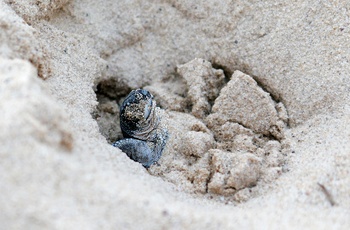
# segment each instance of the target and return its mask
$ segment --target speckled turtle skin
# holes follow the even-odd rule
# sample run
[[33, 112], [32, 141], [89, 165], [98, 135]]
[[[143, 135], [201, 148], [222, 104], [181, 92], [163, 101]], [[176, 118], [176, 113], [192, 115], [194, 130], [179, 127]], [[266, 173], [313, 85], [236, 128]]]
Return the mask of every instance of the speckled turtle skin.
[[112, 146], [117, 147], [127, 154], [131, 159], [142, 164], [146, 168], [148, 168], [159, 160], [165, 147], [168, 137], [168, 131], [160, 125], [161, 118], [159, 114], [156, 110], [156, 103], [153, 99], [153, 95], [148, 91], [144, 89], [138, 89], [130, 92], [123, 102], [120, 108], [120, 124], [124, 139], [117, 141]]

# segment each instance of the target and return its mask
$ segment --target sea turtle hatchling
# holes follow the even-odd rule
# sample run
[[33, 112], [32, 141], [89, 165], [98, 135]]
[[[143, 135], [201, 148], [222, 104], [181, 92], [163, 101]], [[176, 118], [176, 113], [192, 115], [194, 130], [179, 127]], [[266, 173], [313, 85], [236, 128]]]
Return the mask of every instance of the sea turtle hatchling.
[[127, 154], [131, 159], [142, 164], [145, 168], [149, 168], [153, 164], [159, 160], [165, 147], [168, 137], [168, 132], [166, 128], [161, 127], [160, 123], [161, 119], [159, 112], [156, 108], [156, 102], [153, 98], [153, 95], [148, 91], [144, 89], [137, 89], [130, 92], [123, 102], [120, 108], [120, 124], [123, 135], [125, 139], [120, 140], [115, 142], [112, 146], [117, 147]]

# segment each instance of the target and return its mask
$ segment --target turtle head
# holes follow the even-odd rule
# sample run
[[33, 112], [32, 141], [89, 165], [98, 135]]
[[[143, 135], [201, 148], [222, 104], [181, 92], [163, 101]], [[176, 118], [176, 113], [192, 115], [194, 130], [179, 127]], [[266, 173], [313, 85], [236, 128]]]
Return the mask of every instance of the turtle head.
[[157, 103], [153, 99], [153, 95], [148, 91], [144, 89], [137, 89], [130, 92], [123, 102], [120, 108], [120, 122], [121, 128], [125, 136], [136, 137], [136, 136], [145, 132], [153, 130], [153, 126], [157, 124], [154, 123], [154, 115], [155, 117], [154, 111]]

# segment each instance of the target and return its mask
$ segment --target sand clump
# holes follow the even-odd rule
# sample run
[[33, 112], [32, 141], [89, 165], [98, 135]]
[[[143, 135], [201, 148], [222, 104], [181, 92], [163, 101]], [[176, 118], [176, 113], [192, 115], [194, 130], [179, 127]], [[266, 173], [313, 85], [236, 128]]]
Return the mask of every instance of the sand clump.
[[211, 63], [202, 59], [195, 59], [190, 62], [180, 66], [178, 66], [177, 71], [185, 81], [188, 89], [186, 98], [190, 103], [191, 110], [191, 114], [198, 118], [202, 119], [210, 112], [211, 108], [210, 102], [213, 102], [218, 96], [221, 88], [224, 82], [225, 77], [223, 70], [219, 70], [212, 68]]
[[[214, 69], [210, 62], [200, 59], [195, 59], [178, 67], [179, 77], [184, 78], [186, 84], [181, 87], [186, 89], [186, 97], [182, 99], [188, 103], [188, 115], [181, 112], [172, 112], [168, 110], [169, 117], [166, 122], [169, 129], [170, 137], [166, 150], [158, 164], [149, 169], [150, 173], [159, 176], [176, 184], [185, 191], [197, 193], [228, 196], [237, 201], [243, 201], [250, 196], [232, 196], [243, 189], [254, 187], [260, 179], [266, 181], [279, 176], [282, 172], [283, 159], [288, 150], [281, 144], [284, 140], [284, 130], [286, 126], [285, 122], [279, 118], [275, 103], [267, 92], [263, 91], [251, 77], [239, 71], [234, 72], [227, 84], [224, 83], [225, 78], [223, 70]], [[274, 167], [274, 176], [271, 172], [270, 167]], [[163, 87], [157, 87], [161, 91]]]
[[26, 22], [30, 24], [35, 21], [39, 19], [48, 19], [59, 9], [69, 2], [69, 0], [39, 0], [41, 1], [33, 0], [15, 0], [17, 1], [11, 0], [5, 0], [5, 2], [15, 10], [17, 14], [19, 14]]
[[[258, 188], [252, 189], [260, 181], [269, 183], [281, 175], [288, 150], [288, 143], [283, 136], [287, 125], [288, 117], [282, 103], [276, 103], [250, 76], [236, 70], [226, 83], [226, 78], [223, 70], [213, 68], [211, 63], [203, 59], [197, 58], [177, 67], [177, 74], [170, 78], [145, 87], [155, 95], [155, 99], [160, 106], [166, 109], [161, 123], [167, 127], [170, 135], [166, 148], [160, 160], [148, 170], [151, 175], [158, 176], [176, 185], [185, 192], [206, 195], [214, 197], [226, 196], [228, 200], [242, 202], [257, 194]], [[111, 144], [122, 137], [119, 125], [119, 106], [123, 98], [111, 94], [111, 87], [106, 90], [100, 89], [99, 102], [95, 115], [101, 131]], [[170, 85], [172, 85], [172, 90], [168, 91]]]

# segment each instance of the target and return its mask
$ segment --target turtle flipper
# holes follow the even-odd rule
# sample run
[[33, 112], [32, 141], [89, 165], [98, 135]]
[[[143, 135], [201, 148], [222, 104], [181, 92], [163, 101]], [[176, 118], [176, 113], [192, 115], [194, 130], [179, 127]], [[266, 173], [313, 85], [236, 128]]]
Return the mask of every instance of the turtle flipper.
[[160, 158], [165, 147], [169, 136], [168, 131], [166, 129], [162, 129], [158, 130], [152, 139], [152, 140], [148, 143], [152, 145], [153, 159], [154, 159], [156, 163]]
[[[155, 161], [153, 152], [151, 149], [148, 145], [146, 141], [139, 140], [131, 138], [127, 138], [114, 142], [113, 146], [118, 148], [120, 149], [127, 154], [128, 157], [135, 161], [141, 163], [145, 168], [149, 168]], [[160, 158], [158, 157], [157, 161]]]

